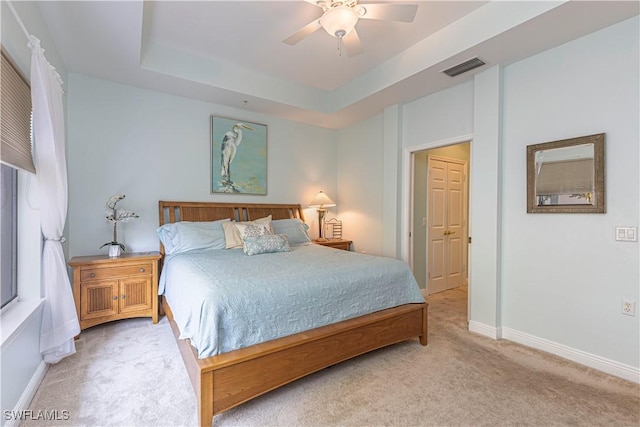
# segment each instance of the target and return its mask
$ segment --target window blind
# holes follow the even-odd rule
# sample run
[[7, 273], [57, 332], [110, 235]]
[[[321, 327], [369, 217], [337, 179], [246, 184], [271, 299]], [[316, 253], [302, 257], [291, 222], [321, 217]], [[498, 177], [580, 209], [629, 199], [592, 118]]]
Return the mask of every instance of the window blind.
[[35, 173], [35, 169], [32, 155], [31, 132], [31, 97], [29, 85], [21, 76], [6, 55], [2, 52], [0, 76], [0, 161], [10, 166]]
[[550, 195], [573, 194], [589, 193], [594, 191], [594, 158], [586, 159], [552, 162], [546, 162], [541, 165], [540, 170], [535, 182], [536, 194], [541, 195]]

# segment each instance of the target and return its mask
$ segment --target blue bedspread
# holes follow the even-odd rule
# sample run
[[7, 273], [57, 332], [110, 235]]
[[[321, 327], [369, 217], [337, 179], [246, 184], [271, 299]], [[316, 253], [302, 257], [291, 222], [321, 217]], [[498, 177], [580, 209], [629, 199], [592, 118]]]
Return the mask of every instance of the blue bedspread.
[[408, 303], [423, 303], [424, 299], [410, 270], [402, 261], [340, 250], [311, 244], [292, 247], [292, 252], [272, 253], [248, 256], [240, 249], [193, 251], [169, 256], [165, 260], [160, 282], [160, 293], [165, 295], [181, 333], [180, 338], [189, 338], [197, 350], [199, 358], [203, 358], [392, 307]]

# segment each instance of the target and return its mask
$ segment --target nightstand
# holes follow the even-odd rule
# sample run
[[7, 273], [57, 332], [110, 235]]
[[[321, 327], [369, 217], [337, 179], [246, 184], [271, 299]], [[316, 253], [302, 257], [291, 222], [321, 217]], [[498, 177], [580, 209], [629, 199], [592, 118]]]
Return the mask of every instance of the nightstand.
[[352, 242], [351, 240], [337, 239], [330, 239], [323, 241], [313, 240], [313, 243], [333, 248], [338, 249], [345, 250], [349, 251], [351, 246]]
[[111, 258], [106, 255], [72, 257], [68, 264], [73, 268], [73, 294], [81, 330], [110, 321], [136, 317], [151, 317], [154, 324], [158, 322], [158, 263], [161, 256], [158, 252], [124, 254], [116, 258]]

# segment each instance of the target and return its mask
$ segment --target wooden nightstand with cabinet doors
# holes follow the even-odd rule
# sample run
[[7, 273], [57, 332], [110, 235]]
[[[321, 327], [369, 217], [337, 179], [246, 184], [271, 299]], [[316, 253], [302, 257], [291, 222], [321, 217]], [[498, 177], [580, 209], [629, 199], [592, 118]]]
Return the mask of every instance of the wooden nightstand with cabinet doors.
[[73, 257], [68, 263], [73, 269], [73, 294], [81, 330], [110, 321], [136, 317], [151, 317], [154, 323], [158, 323], [158, 266], [161, 255], [157, 252], [123, 254], [121, 257], [111, 258], [105, 255]]

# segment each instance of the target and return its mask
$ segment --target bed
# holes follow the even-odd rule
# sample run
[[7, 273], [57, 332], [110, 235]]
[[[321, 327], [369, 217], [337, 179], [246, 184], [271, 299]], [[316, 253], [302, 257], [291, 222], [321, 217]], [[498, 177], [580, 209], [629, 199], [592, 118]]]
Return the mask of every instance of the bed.
[[[174, 334], [197, 398], [199, 425], [210, 426], [215, 415], [283, 385], [332, 365], [379, 348], [417, 337], [422, 345], [427, 345], [427, 305], [422, 299], [418, 302], [406, 303], [356, 316], [292, 333], [284, 332], [283, 336], [229, 350], [221, 347], [214, 355], [208, 356], [198, 349], [191, 342], [191, 338], [183, 339], [180, 326], [185, 329], [183, 302], [174, 293], [166, 292], [161, 301], [162, 314], [166, 314]], [[182, 222], [210, 222], [230, 218], [236, 221], [251, 221], [269, 216], [274, 220], [304, 219], [302, 208], [296, 204], [257, 204], [159, 201], [159, 226]], [[311, 244], [306, 248], [296, 248], [286, 255], [292, 259], [309, 252], [315, 257], [337, 257], [340, 251]], [[229, 262], [233, 250], [219, 252], [225, 262]], [[195, 342], [203, 342], [199, 335], [190, 335]], [[348, 262], [355, 262], [359, 254], [343, 254], [354, 257]], [[171, 255], [164, 259], [167, 266], [173, 261]], [[265, 255], [250, 257], [253, 263]], [[307, 281], [308, 277], [301, 276], [299, 281]], [[161, 244], [160, 250], [164, 254], [166, 248]], [[200, 259], [206, 255], [199, 253]]]

